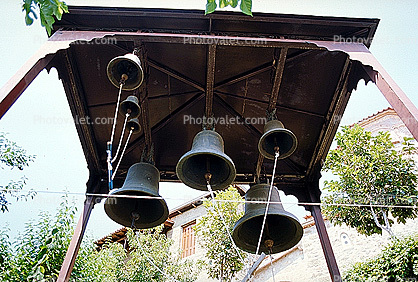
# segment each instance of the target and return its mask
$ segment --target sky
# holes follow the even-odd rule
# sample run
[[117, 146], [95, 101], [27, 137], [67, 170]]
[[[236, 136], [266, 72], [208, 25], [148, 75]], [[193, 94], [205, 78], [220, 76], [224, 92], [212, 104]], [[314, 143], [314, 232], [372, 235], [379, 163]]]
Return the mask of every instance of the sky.
[[[8, 138], [16, 142], [30, 153], [36, 155], [36, 161], [22, 171], [4, 169], [0, 171], [0, 185], [6, 185], [10, 179], [17, 179], [24, 175], [28, 178], [26, 190], [30, 188], [35, 190], [48, 191], [48, 193], [38, 193], [33, 200], [18, 202], [12, 199], [9, 211], [0, 215], [0, 229], [9, 226], [12, 238], [23, 231], [24, 223], [32, 219], [36, 219], [40, 211], [45, 210], [53, 213], [59, 205], [62, 191], [84, 194], [88, 173], [85, 160], [64, 92], [56, 71], [52, 69], [49, 74], [44, 70], [33, 82], [0, 121], [0, 132], [6, 132]], [[329, 16], [377, 18], [381, 19], [371, 46], [370, 50], [414, 104], [418, 105], [417, 85], [418, 21], [418, 1], [356, 1], [285, 0], [253, 0], [253, 12], [261, 12]], [[36, 52], [47, 39], [47, 34], [38, 21], [28, 28], [25, 24], [19, 0], [6, 0], [0, 11], [0, 23], [2, 27], [0, 50], [0, 88]], [[352, 124], [389, 106], [384, 97], [371, 82], [366, 87], [361, 80], [357, 90], [353, 92], [347, 108], [341, 121], [342, 125]], [[68, 5], [123, 6], [130, 7], [196, 9], [204, 9], [205, 1], [185, 0], [176, 2], [164, 0], [143, 2], [138, 0], [106, 1], [67, 0]], [[102, 202], [94, 207], [87, 229], [87, 234], [94, 238], [100, 238], [121, 227], [105, 215]], [[198, 196], [202, 193], [181, 184], [160, 183], [160, 193], [166, 200], [170, 209]], [[301, 220], [305, 213], [303, 208], [297, 206], [295, 197], [282, 197], [283, 201], [288, 203], [285, 209], [298, 215]], [[69, 196], [81, 210], [85, 196], [80, 195]]]

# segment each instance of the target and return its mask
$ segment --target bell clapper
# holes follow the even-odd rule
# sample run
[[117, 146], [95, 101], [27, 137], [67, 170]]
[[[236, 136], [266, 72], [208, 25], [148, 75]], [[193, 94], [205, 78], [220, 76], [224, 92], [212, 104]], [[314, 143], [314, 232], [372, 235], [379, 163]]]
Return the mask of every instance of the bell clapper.
[[124, 74], [123, 75], [122, 73], [121, 78], [120, 84], [123, 85], [125, 84], [126, 80], [128, 80], [128, 75]]
[[134, 212], [131, 212], [132, 223], [131, 224], [131, 229], [133, 229], [135, 231], [137, 229], [135, 225], [135, 222], [139, 220], [140, 216], [141, 215], [137, 212], [133, 211]]
[[274, 241], [271, 239], [266, 239], [264, 242], [265, 247], [269, 250], [270, 254], [271, 253], [273, 245], [274, 245]]
[[206, 172], [208, 173], [205, 173], [205, 178], [207, 185], [210, 185], [210, 181], [212, 177], [212, 174], [210, 172]]
[[275, 157], [278, 158], [280, 155], [280, 150], [279, 146], [275, 146], [274, 149], [275, 153]]

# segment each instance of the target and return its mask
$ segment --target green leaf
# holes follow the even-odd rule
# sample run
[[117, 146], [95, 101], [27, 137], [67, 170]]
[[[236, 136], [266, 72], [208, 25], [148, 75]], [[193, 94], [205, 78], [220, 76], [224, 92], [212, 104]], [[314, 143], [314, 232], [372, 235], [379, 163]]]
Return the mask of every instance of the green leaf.
[[241, 3], [240, 8], [243, 13], [250, 16], [254, 16], [252, 14], [252, 0], [241, 0]]
[[42, 248], [44, 249], [40, 249], [42, 250], [38, 253], [37, 258], [38, 261], [42, 259], [46, 253], [48, 249], [46, 248]]
[[205, 15], [212, 13], [216, 10], [217, 6], [216, 2], [214, 1], [216, 0], [208, 0], [207, 5], [206, 3]]
[[229, 4], [228, 0], [219, 0], [219, 8], [223, 8], [229, 5]]
[[230, 3], [231, 7], [235, 8], [235, 6], [236, 8], [238, 4], [238, 0], [231, 0]]

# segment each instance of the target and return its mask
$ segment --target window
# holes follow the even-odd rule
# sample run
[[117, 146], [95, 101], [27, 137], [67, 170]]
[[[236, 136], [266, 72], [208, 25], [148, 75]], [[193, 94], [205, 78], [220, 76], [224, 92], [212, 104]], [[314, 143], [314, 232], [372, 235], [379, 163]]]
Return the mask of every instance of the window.
[[182, 234], [182, 250], [183, 250], [182, 254], [182, 258], [189, 256], [195, 253], [195, 239], [193, 227], [196, 223], [196, 221], [193, 221], [189, 223], [182, 226], [183, 227]]

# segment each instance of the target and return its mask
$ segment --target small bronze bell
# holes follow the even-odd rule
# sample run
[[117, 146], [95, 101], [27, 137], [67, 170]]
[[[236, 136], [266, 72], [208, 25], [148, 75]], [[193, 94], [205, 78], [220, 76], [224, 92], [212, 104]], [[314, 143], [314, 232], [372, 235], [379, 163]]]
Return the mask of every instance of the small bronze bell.
[[[266, 253], [278, 253], [289, 249], [297, 244], [303, 236], [303, 229], [296, 216], [284, 210], [282, 204], [276, 203], [281, 201], [279, 196], [279, 192], [277, 188], [273, 186], [266, 220], [258, 255], [262, 252]], [[250, 253], [256, 253], [257, 247], [267, 204], [265, 203], [251, 203], [254, 201], [267, 202], [270, 186], [269, 184], [256, 184], [247, 191], [245, 197], [245, 215], [237, 221], [234, 227], [232, 236], [234, 241], [239, 248]]]
[[124, 115], [126, 115], [128, 112], [130, 118], [137, 118], [140, 114], [140, 110], [139, 101], [137, 97], [133, 95], [129, 95], [125, 100], [121, 102], [120, 107], [120, 112]]
[[133, 130], [133, 134], [139, 133], [141, 131], [141, 127], [138, 119], [136, 118], [134, 118], [127, 121], [127, 127], [130, 131], [131, 129]]
[[[106, 199], [104, 206], [106, 214], [114, 221], [124, 226], [131, 227], [133, 222], [136, 228], [143, 229], [155, 227], [165, 222], [168, 217], [168, 208], [164, 199], [140, 198], [124, 198], [117, 197]], [[159, 185], [160, 175], [158, 170], [154, 165], [143, 162], [132, 165], [129, 169], [125, 181], [122, 187], [118, 189], [113, 189], [109, 195], [122, 195], [143, 196], [160, 197], [159, 192]]]
[[266, 158], [274, 160], [276, 150], [279, 149], [279, 155], [278, 159], [283, 159], [289, 156], [296, 150], [297, 144], [297, 139], [293, 132], [289, 130], [284, 128], [283, 124], [277, 120], [270, 120], [265, 124], [264, 129], [264, 133], [260, 139], [258, 145], [259, 152]]
[[123, 56], [116, 57], [110, 61], [107, 67], [107, 74], [109, 79], [113, 85], [119, 88], [122, 80], [125, 83], [122, 87], [123, 90], [131, 91], [137, 88], [143, 83], [144, 75], [140, 60], [136, 55], [130, 53]]
[[210, 172], [211, 178], [210, 183], [213, 190], [223, 189], [230, 185], [234, 181], [236, 174], [235, 166], [231, 158], [224, 153], [224, 143], [220, 134], [212, 130], [203, 130], [194, 137], [192, 149], [181, 157], [176, 168], [176, 172], [179, 179], [188, 186], [194, 189], [207, 191], [207, 184], [205, 175]]

